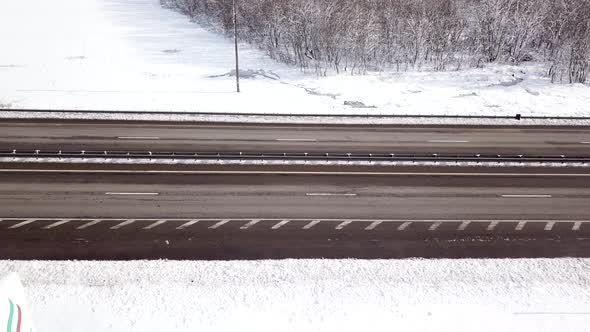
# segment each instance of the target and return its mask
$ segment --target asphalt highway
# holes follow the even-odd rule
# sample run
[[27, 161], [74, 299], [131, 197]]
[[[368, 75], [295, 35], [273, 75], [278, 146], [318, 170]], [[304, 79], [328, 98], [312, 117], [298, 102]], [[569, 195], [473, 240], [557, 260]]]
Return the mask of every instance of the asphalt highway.
[[369, 175], [293, 174], [163, 174], [69, 173], [65, 172], [0, 173], [0, 256], [4, 258], [93, 259], [162, 258], [183, 259], [237, 259], [319, 257], [391, 258], [396, 257], [529, 257], [590, 256], [590, 193], [587, 189], [590, 179], [586, 174], [539, 174], [533, 173], [502, 175], [482, 172], [470, 175], [423, 173]]
[[238, 124], [131, 123], [113, 122], [98, 123], [75, 121], [40, 121], [36, 123], [2, 120], [0, 124], [0, 150], [62, 150], [163, 151], [218, 152], [319, 153], [353, 153], [474, 154], [551, 155], [590, 156], [590, 129], [586, 128], [465, 127], [365, 126], [273, 125]]

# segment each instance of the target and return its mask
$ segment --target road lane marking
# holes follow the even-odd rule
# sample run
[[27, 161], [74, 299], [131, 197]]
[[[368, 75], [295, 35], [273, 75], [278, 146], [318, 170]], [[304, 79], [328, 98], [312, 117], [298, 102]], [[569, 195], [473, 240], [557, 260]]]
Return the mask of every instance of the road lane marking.
[[149, 196], [155, 196], [159, 195], [159, 193], [151, 192], [140, 193], [138, 192], [106, 192], [105, 195], [113, 195], [132, 196], [146, 195]]
[[336, 226], [335, 229], [337, 230], [341, 230], [345, 227], [353, 222], [352, 220], [347, 220], [349, 221], [344, 221]]
[[357, 196], [357, 194], [353, 193], [306, 193], [306, 196], [348, 196], [350, 197]]
[[252, 220], [246, 224], [240, 227], [240, 229], [244, 230], [247, 229], [260, 222], [262, 220], [256, 219], [254, 219]]
[[375, 221], [370, 224], [370, 225], [365, 228], [365, 230], [373, 230], [379, 225], [384, 222], [382, 221]]
[[504, 194], [506, 195], [501, 195], [501, 197], [506, 198], [551, 198], [554, 196], [550, 195], [530, 195], [522, 194], [524, 195], [510, 194]]
[[459, 177], [555, 177], [590, 177], [590, 173], [573, 173], [569, 174], [563, 173], [513, 173], [475, 172], [471, 173], [467, 172], [458, 173], [448, 172], [435, 172], [431, 173], [425, 172], [352, 172], [309, 171], [188, 171], [166, 170], [104, 170], [91, 169], [87, 170], [47, 169], [0, 169], [0, 173], [62, 173], [85, 174], [93, 173], [100, 174], [178, 174], [199, 175], [203, 174], [222, 175], [272, 175], [276, 174], [283, 175], [330, 175], [353, 176], [429, 176], [450, 177], [454, 176]]
[[438, 229], [442, 224], [443, 223], [439, 221], [434, 223], [429, 227], [429, 231], [434, 231]]
[[201, 220], [191, 220], [175, 228], [179, 230], [184, 229], [195, 224], [199, 222]]
[[458, 228], [459, 231], [463, 231], [468, 227], [471, 222], [472, 221], [465, 221], [461, 223]]
[[210, 229], [216, 229], [229, 222], [231, 220], [222, 220], [213, 225], [208, 228]]
[[517, 231], [522, 231], [525, 226], [527, 222], [525, 221], [520, 221], [517, 225], [515, 229]]
[[42, 228], [45, 229], [50, 229], [58, 227], [61, 225], [65, 224], [71, 221], [70, 219], [65, 219], [51, 224], [44, 227]]
[[115, 230], [119, 229], [123, 227], [131, 224], [135, 222], [135, 220], [131, 219], [120, 223], [114, 226], [110, 227], [110, 229]]
[[126, 140], [124, 139], [133, 140], [159, 140], [160, 138], [161, 137], [143, 136], [119, 136], [121, 137], [117, 137], [117, 139]]
[[314, 220], [304, 226], [303, 229], [307, 230], [313, 227], [319, 223], [320, 223], [320, 220]]
[[101, 222], [101, 220], [93, 220], [89, 222], [78, 227], [76, 228], [79, 229], [84, 229], [92, 226], [97, 224]]
[[551, 231], [553, 228], [555, 224], [555, 222], [550, 222], [546, 223], [544, 230], [547, 231]]
[[28, 224], [35, 222], [38, 219], [28, 219], [26, 220], [16, 224], [9, 227], [9, 229], [14, 229], [19, 228]]
[[580, 142], [580, 144], [590, 144], [590, 142]]
[[456, 144], [463, 143], [470, 143], [470, 141], [462, 140], [429, 140], [428, 143], [458, 143]]
[[143, 228], [145, 230], [153, 229], [154, 228], [158, 226], [167, 222], [167, 220], [159, 220]]
[[493, 221], [488, 225], [487, 230], [490, 231], [494, 230], [500, 222], [501, 221]]
[[579, 231], [581, 227], [582, 223], [583, 222], [578, 222], [580, 221], [576, 222], [575, 222], [572, 228], [573, 231]]
[[314, 139], [296, 138], [278, 138], [280, 139], [276, 139], [276, 141], [287, 142], [316, 142], [319, 140], [315, 139]]
[[278, 229], [290, 222], [290, 220], [283, 220], [271, 227], [271, 229], [276, 230], [274, 229]]
[[399, 231], [403, 231], [407, 229], [412, 223], [413, 222], [407, 221], [406, 221], [397, 228]]

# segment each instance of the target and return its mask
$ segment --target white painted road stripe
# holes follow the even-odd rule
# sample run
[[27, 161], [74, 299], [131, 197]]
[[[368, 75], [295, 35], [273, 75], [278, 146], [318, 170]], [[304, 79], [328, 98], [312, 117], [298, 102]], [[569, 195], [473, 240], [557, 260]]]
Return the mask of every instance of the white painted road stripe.
[[518, 223], [515, 229], [517, 231], [522, 231], [526, 224], [526, 221], [522, 221]]
[[470, 143], [469, 141], [463, 140], [429, 140], [428, 143]]
[[357, 196], [357, 194], [353, 193], [306, 193], [306, 196]]
[[115, 230], [119, 229], [123, 227], [131, 224], [135, 222], [135, 220], [127, 220], [114, 226], [110, 227], [110, 229]]
[[304, 226], [303, 229], [307, 230], [308, 229], [309, 229], [313, 227], [319, 223], [320, 223], [320, 220], [314, 220]]
[[575, 222], [572, 228], [573, 231], [579, 231], [581, 227], [582, 223], [583, 222]]
[[147, 230], [152, 229], [158, 226], [167, 222], [167, 220], [159, 220], [155, 222], [143, 228], [143, 229]]
[[384, 222], [382, 221], [375, 221], [370, 224], [370, 225], [365, 228], [365, 230], [373, 230], [379, 225]]
[[499, 221], [494, 221], [490, 222], [490, 223], [487, 228], [488, 231], [491, 231], [495, 229], [499, 223]]
[[313, 139], [297, 138], [282, 138], [280, 139], [276, 139], [276, 141], [293, 142], [317, 142], [317, 139]]
[[[448, 222], [461, 223], [465, 221], [487, 223], [495, 222], [502, 223], [517, 223], [522, 221], [526, 222], [543, 223], [553, 222], [560, 223], [574, 223], [578, 222], [583, 223], [590, 223], [590, 220], [579, 220], [565, 219], [561, 220], [539, 219], [457, 219], [418, 219], [414, 220], [402, 219], [389, 219], [385, 220], [378, 220], [384, 222], [412, 222], [421, 223]], [[4, 217], [0, 220], [6, 221], [35, 220], [57, 221], [64, 220], [64, 218], [23, 217], [14, 218]], [[260, 217], [255, 219], [274, 221], [275, 220], [306, 221], [311, 219], [283, 218], [270, 218]], [[109, 221], [128, 220], [123, 218], [101, 218], [100, 221]], [[375, 219], [356, 219], [355, 217], [354, 222], [371, 222], [378, 221]], [[254, 219], [250, 218], [232, 218], [229, 220], [242, 221], [250, 221]], [[337, 219], [323, 218], [316, 220], [325, 221], [332, 221], [336, 222], [344, 220], [342, 219]], [[171, 218], [163, 220], [190, 221], [194, 219], [190, 219]], [[89, 220], [84, 218], [77, 219], [75, 218], [69, 218], [69, 220], [78, 221]], [[146, 219], [136, 218], [135, 221], [151, 221], [155, 219]], [[206, 219], [216, 221], [221, 219]]]
[[185, 223], [177, 227], [176, 229], [184, 229], [195, 224], [199, 222], [201, 220], [192, 220], [190, 221]]
[[407, 221], [405, 222], [398, 227], [398, 230], [401, 231], [402, 231], [408, 228], [412, 223], [412, 222]]
[[84, 229], [92, 226], [97, 224], [101, 222], [101, 220], [93, 220], [89, 222], [78, 227], [76, 228], [79, 229]]
[[506, 195], [500, 195], [504, 198], [552, 198], [552, 195], [525, 195], [527, 194], [521, 195], [512, 195], [508, 194]]
[[335, 229], [340, 230], [341, 230], [345, 227], [353, 222], [352, 220], [348, 220], [350, 221], [345, 221], [339, 224], [335, 227]]
[[229, 222], [231, 220], [222, 220], [213, 225], [208, 228], [210, 229], [216, 229], [225, 224]]
[[116, 138], [121, 139], [129, 139], [134, 140], [132, 139], [145, 140], [158, 140], [161, 138], [159, 137], [141, 136], [121, 136]]
[[290, 220], [283, 220], [271, 227], [273, 229], [278, 229], [290, 222]]
[[19, 228], [28, 224], [35, 222], [38, 219], [29, 219], [22, 222], [16, 224], [9, 227], [9, 229], [14, 229]]
[[442, 222], [436, 222], [432, 224], [429, 228], [430, 231], [434, 231], [438, 229], [442, 224]]
[[445, 172], [436, 172], [432, 173], [424, 172], [345, 172], [313, 171], [190, 171], [168, 170], [100, 170], [94, 169], [84, 170], [50, 169], [0, 169], [0, 173], [62, 173], [85, 174], [89, 173], [104, 174], [190, 174], [195, 175], [202, 174], [225, 175], [270, 175], [274, 174], [285, 175], [330, 175], [353, 176], [357, 175], [362, 176], [442, 176], [446, 177], [450, 176], [463, 177], [489, 177], [491, 176], [502, 177], [590, 177], [590, 173], [553, 173], [510, 173], [476, 172], [472, 173], [466, 172], [461, 173]]
[[105, 195], [148, 195], [155, 196], [160, 194], [158, 193], [152, 193], [154, 192], [148, 193], [141, 193], [135, 192], [137, 193], [125, 192], [106, 192]]
[[459, 231], [463, 231], [468, 227], [471, 222], [472, 221], [465, 221], [463, 222], [462, 222], [460, 226], [458, 228]]
[[66, 219], [68, 220], [62, 220], [51, 224], [44, 227], [42, 228], [45, 229], [50, 229], [55, 228], [66, 223], [70, 222], [72, 220]]
[[247, 229], [256, 224], [260, 222], [262, 220], [257, 219], [253, 219], [255, 220], [252, 220], [246, 224], [240, 227], [240, 229]]
[[553, 228], [555, 224], [555, 222], [550, 222], [546, 223], [544, 230], [547, 231], [551, 231]]

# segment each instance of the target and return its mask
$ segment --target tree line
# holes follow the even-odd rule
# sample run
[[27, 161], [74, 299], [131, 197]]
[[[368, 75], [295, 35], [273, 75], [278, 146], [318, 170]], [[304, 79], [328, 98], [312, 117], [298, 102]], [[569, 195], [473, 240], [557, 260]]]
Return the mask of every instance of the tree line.
[[[362, 74], [368, 71], [429, 69], [441, 71], [477, 67], [496, 62], [518, 64], [528, 61], [542, 61], [549, 64], [547, 74], [555, 82], [586, 83], [590, 73], [590, 0], [237, 0], [240, 38], [263, 50], [276, 60], [324, 75], [330, 71]], [[161, 0], [163, 5], [174, 8], [196, 19], [207, 19], [228, 34], [233, 34], [233, 15], [232, 0]]]

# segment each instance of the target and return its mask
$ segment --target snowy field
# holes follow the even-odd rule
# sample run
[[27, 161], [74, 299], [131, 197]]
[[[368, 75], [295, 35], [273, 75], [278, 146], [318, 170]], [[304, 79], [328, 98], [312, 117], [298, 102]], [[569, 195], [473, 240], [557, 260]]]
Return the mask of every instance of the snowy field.
[[53, 332], [72, 331], [305, 331], [520, 331], [587, 331], [590, 324], [590, 259], [555, 259], [551, 260], [405, 260], [383, 261], [333, 260], [309, 260], [214, 262], [133, 261], [129, 262], [88, 262], [0, 261], [0, 277], [14, 271], [19, 272], [39, 331]]
[[543, 76], [544, 68], [537, 63], [522, 67], [498, 66], [456, 72], [438, 73], [427, 72], [370, 74], [365, 76], [333, 75], [322, 79], [271, 60], [261, 52], [241, 44], [241, 67], [252, 75], [242, 81], [243, 94], [236, 95], [233, 77], [227, 74], [233, 69], [233, 41], [200, 26], [181, 14], [161, 7], [158, 0], [21, 0], [16, 1], [0, 1], [0, 108], [118, 110], [314, 114], [420, 114], [489, 115], [590, 116], [590, 87], [586, 85], [552, 85]]

